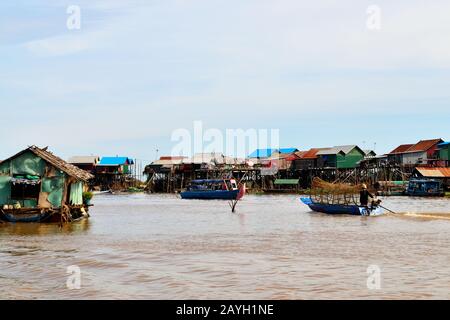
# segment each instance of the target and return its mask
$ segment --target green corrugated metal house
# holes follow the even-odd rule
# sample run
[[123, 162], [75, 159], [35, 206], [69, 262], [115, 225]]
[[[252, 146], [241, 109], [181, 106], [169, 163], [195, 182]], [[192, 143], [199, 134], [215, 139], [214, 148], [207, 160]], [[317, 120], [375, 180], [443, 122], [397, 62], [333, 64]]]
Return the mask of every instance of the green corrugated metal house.
[[320, 159], [319, 163], [321, 163], [324, 168], [349, 169], [358, 167], [359, 162], [364, 159], [365, 155], [364, 151], [356, 145], [348, 145], [344, 146], [334, 146], [336, 147], [321, 150], [316, 154]]
[[7, 205], [15, 205], [19, 204], [21, 208], [40, 208], [45, 209], [56, 208], [60, 208], [64, 205], [83, 205], [82, 193], [86, 188], [86, 184], [89, 179], [94, 178], [91, 174], [72, 165], [57, 157], [45, 149], [41, 149], [35, 146], [32, 146], [7, 159], [0, 163], [0, 209]]

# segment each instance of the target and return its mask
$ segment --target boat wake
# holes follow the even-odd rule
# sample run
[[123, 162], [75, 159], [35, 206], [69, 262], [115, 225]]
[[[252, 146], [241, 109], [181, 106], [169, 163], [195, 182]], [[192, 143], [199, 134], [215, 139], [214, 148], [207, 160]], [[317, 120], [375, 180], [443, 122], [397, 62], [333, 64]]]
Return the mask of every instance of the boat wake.
[[437, 219], [442, 220], [450, 220], [450, 213], [418, 213], [410, 212], [406, 212], [404, 213], [399, 213], [402, 217], [406, 217], [422, 219], [427, 220], [433, 220]]

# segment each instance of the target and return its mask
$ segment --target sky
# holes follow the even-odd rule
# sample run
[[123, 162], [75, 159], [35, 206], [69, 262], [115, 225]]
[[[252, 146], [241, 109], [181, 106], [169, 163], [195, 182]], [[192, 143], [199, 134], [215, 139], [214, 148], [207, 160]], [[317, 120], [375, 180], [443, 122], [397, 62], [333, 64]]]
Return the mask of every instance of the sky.
[[[305, 150], [314, 147], [354, 144], [385, 154], [400, 144], [435, 138], [450, 140], [449, 122], [450, 118], [450, 2], [443, 0], [428, 1], [420, 0], [320, 0], [312, 1], [290, 0], [84, 0], [18, 0], [0, 2], [0, 108], [2, 123], [0, 127], [0, 159], [9, 157], [29, 145], [48, 146], [50, 150], [64, 158], [76, 155], [122, 155], [149, 161], [170, 152], [176, 143], [171, 140], [172, 133], [179, 129], [193, 130], [194, 121], [202, 121], [204, 129], [279, 129], [279, 146]], [[80, 29], [68, 29], [67, 22], [73, 15], [66, 9], [73, 4], [80, 8]], [[374, 5], [378, 8], [377, 28], [367, 27], [374, 12], [367, 9]]]

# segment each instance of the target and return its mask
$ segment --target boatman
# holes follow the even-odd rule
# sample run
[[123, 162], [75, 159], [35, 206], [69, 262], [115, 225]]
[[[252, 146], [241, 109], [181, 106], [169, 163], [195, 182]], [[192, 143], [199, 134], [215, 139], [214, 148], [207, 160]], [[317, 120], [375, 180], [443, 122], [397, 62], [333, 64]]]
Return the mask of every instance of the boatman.
[[366, 184], [362, 184], [362, 189], [360, 192], [360, 202], [361, 206], [368, 207], [369, 197], [374, 199], [375, 197], [368, 191], [367, 186]]

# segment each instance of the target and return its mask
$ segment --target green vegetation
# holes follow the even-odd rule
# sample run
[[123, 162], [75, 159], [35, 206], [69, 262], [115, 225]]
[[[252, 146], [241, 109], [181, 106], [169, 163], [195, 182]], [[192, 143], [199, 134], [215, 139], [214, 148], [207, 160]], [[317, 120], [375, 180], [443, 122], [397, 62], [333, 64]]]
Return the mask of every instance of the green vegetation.
[[82, 197], [83, 197], [83, 201], [85, 202], [89, 202], [93, 197], [93, 193], [89, 191], [85, 192], [83, 192]]

